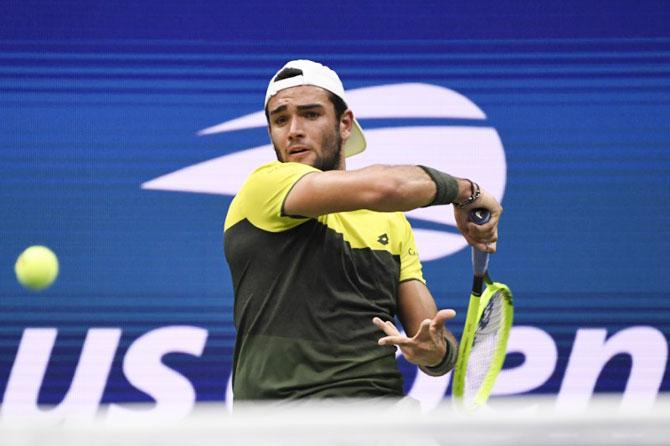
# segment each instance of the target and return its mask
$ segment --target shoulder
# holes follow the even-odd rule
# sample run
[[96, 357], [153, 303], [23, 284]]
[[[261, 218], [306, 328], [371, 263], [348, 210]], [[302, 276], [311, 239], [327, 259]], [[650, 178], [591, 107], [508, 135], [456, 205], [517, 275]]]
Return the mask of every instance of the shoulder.
[[273, 161], [260, 166], [253, 171], [247, 178], [240, 189], [237, 194], [237, 198], [246, 200], [253, 199], [259, 199], [269, 195], [276, 196], [283, 195], [301, 178], [308, 173], [319, 172], [319, 170], [308, 165], [296, 163], [284, 163], [277, 161]]
[[277, 161], [273, 161], [260, 166], [250, 174], [233, 200], [229, 208], [224, 227], [225, 230], [240, 221], [246, 219], [259, 228], [272, 231], [278, 231], [291, 228], [305, 219], [286, 218], [283, 214], [283, 204], [286, 196], [296, 182], [305, 175], [320, 171], [308, 165], [296, 163], [284, 163]]
[[311, 166], [305, 164], [290, 162], [285, 162], [273, 161], [257, 167], [249, 176], [246, 183], [253, 182], [261, 182], [271, 180], [276, 181], [297, 176], [301, 176], [307, 173], [316, 172], [320, 172], [319, 170]]

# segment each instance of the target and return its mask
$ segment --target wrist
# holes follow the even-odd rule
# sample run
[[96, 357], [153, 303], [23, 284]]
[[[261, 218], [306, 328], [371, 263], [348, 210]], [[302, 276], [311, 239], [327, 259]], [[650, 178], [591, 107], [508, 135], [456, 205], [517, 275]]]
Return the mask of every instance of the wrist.
[[445, 344], [444, 342], [445, 347], [443, 351], [441, 353], [440, 351], [436, 352], [437, 356], [439, 356], [438, 358], [430, 363], [426, 364], [423, 365], [426, 367], [432, 369], [439, 367], [445, 360], [447, 357], [450, 349], [449, 342], [444, 338]]
[[454, 201], [455, 203], [461, 203], [467, 200], [471, 195], [471, 184], [470, 180], [463, 178], [458, 178], [458, 193]]
[[458, 196], [459, 192], [459, 187], [458, 180], [450, 175], [435, 169], [425, 166], [419, 165], [420, 168], [428, 175], [435, 185], [436, 191], [432, 201], [426, 206], [449, 204], [454, 202]]
[[425, 365], [419, 366], [422, 371], [430, 376], [441, 376], [449, 372], [454, 368], [458, 355], [458, 350], [457, 346], [451, 343], [448, 338], [445, 337], [446, 349], [444, 356], [440, 362], [433, 366], [427, 366]]
[[464, 208], [468, 207], [478, 200], [481, 194], [481, 190], [478, 184], [468, 179], [460, 179], [458, 184], [459, 186], [459, 192], [458, 197], [453, 203], [454, 207], [459, 208]]

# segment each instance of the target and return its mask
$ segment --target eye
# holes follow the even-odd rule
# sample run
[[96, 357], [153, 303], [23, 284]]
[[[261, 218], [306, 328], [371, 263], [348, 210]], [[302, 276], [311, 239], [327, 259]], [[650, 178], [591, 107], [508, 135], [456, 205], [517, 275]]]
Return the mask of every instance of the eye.
[[312, 120], [316, 119], [321, 115], [317, 112], [315, 111], [308, 111], [305, 113], [305, 117], [308, 119]]
[[284, 116], [278, 116], [273, 121], [275, 125], [279, 126], [283, 125], [287, 122], [287, 118]]

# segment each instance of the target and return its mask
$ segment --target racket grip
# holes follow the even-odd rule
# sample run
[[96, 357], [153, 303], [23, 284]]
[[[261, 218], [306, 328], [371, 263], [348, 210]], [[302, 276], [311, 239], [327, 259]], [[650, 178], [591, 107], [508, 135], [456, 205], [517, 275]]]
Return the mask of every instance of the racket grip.
[[472, 250], [472, 260], [473, 268], [475, 276], [482, 277], [485, 275], [488, 269], [489, 257], [489, 253], [480, 251], [473, 247]]
[[487, 223], [491, 219], [491, 214], [489, 210], [484, 208], [477, 208], [470, 211], [468, 216], [470, 221], [478, 225], [482, 225]]
[[[488, 268], [489, 254], [478, 250], [473, 247], [472, 250], [472, 258], [473, 268], [475, 276], [482, 277], [486, 274]], [[478, 208], [470, 210], [469, 215], [469, 220], [478, 225], [486, 224], [491, 218], [491, 214], [489, 210], [484, 208]]]

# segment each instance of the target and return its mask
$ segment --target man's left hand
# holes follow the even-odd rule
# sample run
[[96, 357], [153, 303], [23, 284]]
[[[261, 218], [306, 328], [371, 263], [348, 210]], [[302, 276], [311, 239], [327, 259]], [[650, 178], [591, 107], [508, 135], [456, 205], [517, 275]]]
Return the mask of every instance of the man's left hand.
[[400, 349], [404, 356], [409, 362], [422, 366], [433, 366], [439, 364], [446, 354], [446, 344], [444, 322], [455, 317], [456, 313], [453, 309], [445, 309], [437, 312], [432, 319], [426, 319], [421, 322], [419, 329], [415, 335], [411, 338], [402, 334], [391, 321], [383, 321], [377, 317], [373, 318], [372, 322], [387, 335], [378, 340], [379, 345], [397, 345]]

